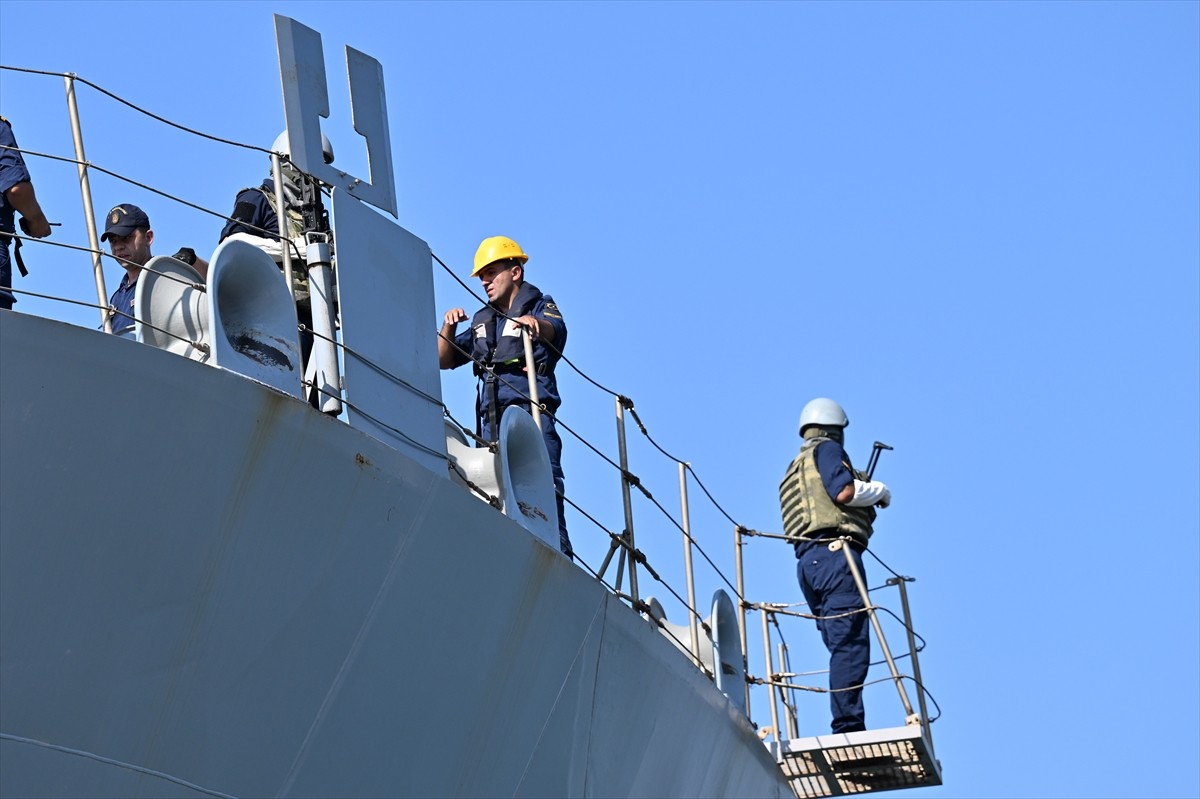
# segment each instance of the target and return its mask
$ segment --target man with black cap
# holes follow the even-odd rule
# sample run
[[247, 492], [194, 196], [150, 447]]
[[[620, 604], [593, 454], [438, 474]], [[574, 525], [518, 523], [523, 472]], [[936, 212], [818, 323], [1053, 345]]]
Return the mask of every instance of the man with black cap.
[[100, 241], [108, 241], [112, 254], [126, 271], [118, 289], [111, 295], [109, 317], [113, 334], [119, 334], [125, 332], [134, 325], [133, 303], [137, 279], [141, 269], [151, 258], [151, 247], [154, 237], [147, 214], [136, 205], [125, 203], [113, 207], [107, 214], [105, 231]]
[[[125, 203], [113, 207], [107, 214], [105, 231], [100, 241], [108, 241], [112, 254], [126, 271], [119, 287], [111, 296], [109, 318], [113, 334], [125, 333], [134, 326], [133, 306], [137, 279], [143, 266], [152, 258], [150, 249], [154, 236], [147, 214], [136, 205]], [[196, 268], [202, 278], [206, 277], [208, 262], [197, 257], [191, 248], [181, 248], [173, 257]]]

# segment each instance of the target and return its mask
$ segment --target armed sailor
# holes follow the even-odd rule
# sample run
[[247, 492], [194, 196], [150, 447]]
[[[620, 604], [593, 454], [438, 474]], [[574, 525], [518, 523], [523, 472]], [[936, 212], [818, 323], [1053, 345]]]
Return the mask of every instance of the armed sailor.
[[[227, 239], [244, 240], [263, 250], [278, 263], [282, 262], [285, 243], [294, 246], [293, 257], [303, 260], [305, 252], [304, 233], [311, 231], [330, 232], [327, 214], [323, 206], [318, 187], [287, 159], [281, 163], [289, 242], [280, 241], [274, 179], [269, 174], [259, 186], [240, 189], [236, 197], [234, 209], [220, 233], [219, 243]], [[289, 134], [284, 130], [272, 144], [272, 150], [286, 156], [290, 154]], [[334, 153], [330, 140], [322, 133], [322, 153], [325, 164], [334, 163]]]
[[867, 612], [842, 548], [830, 550], [830, 543], [841, 537], [849, 537], [849, 553], [865, 581], [861, 553], [867, 546], [876, 514], [875, 507], [887, 507], [892, 497], [887, 486], [854, 469], [844, 448], [844, 430], [850, 422], [843, 409], [829, 398], [811, 400], [802, 410], [798, 428], [804, 442], [797, 457], [792, 461], [778, 489], [785, 533], [794, 543], [799, 584], [830, 655], [829, 682], [833, 734], [866, 730], [862, 691], [870, 663], [870, 645]]
[[552, 416], [561, 405], [554, 370], [567, 341], [567, 327], [553, 299], [523, 279], [529, 257], [511, 237], [495, 236], [484, 239], [476, 251], [471, 277], [479, 277], [490, 302], [474, 314], [470, 328], [457, 335], [457, 324], [468, 320], [464, 308], [453, 308], [445, 313], [438, 341], [439, 366], [443, 369], [453, 369], [473, 361], [475, 373], [480, 379], [476, 405], [478, 434], [491, 441], [497, 439], [500, 417], [508, 406], [530, 406], [521, 327], [531, 332], [539, 403], [546, 412], [541, 415], [542, 432], [553, 472], [559, 518], [560, 550], [569, 557], [574, 557], [565, 521], [563, 493], [565, 484], [561, 461], [562, 444]]
[[[280, 163], [284, 196], [287, 238], [282, 240], [279, 233], [279, 220], [274, 180], [270, 175], [257, 187], [242, 188], [237, 194], [233, 211], [220, 233], [219, 243], [230, 239], [246, 241], [264, 251], [282, 268], [284, 247], [290, 247], [293, 264], [293, 289], [299, 323], [305, 326], [300, 339], [303, 358], [306, 364], [313, 345], [313, 322], [309, 280], [305, 262], [308, 233], [322, 233], [332, 244], [332, 231], [324, 204], [319, 181], [304, 174], [286, 158]], [[291, 153], [289, 136], [285, 129], [275, 140], [271, 149], [287, 157]], [[331, 141], [322, 133], [322, 157], [327, 165], [335, 160]]]

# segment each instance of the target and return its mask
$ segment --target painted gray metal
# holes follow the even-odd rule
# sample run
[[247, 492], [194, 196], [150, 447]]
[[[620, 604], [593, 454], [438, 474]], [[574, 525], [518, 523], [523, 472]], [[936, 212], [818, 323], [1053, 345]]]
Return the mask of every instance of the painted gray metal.
[[431, 253], [428, 244], [336, 187], [331, 196], [336, 239], [343, 344], [345, 348], [345, 389], [350, 425], [396, 447], [444, 478], [448, 478], [440, 380], [435, 355], [437, 350]]
[[278, 268], [264, 251], [244, 241], [228, 240], [219, 245], [213, 253], [208, 275], [206, 299], [211, 364], [246, 376], [293, 396], [299, 396], [301, 352], [294, 307], [286, 284], [280, 280]]
[[274, 15], [285, 114], [292, 160], [301, 170], [380, 208], [396, 217], [397, 213], [396, 194], [382, 68], [377, 59], [346, 46], [347, 74], [353, 112], [354, 129], [366, 139], [370, 180], [362, 180], [324, 162], [321, 145], [319, 118], [328, 118], [330, 111], [321, 37], [318, 32], [287, 17]]
[[560, 554], [414, 457], [289, 397], [240, 376], [131, 341], [22, 314], [0, 313], [0, 796], [791, 796], [789, 785], [743, 715], [651, 626]]
[[149, 260], [138, 276], [133, 306], [134, 322], [134, 336], [138, 341], [182, 356], [204, 361], [208, 359], [211, 348], [208, 342], [209, 324], [209, 306], [204, 287], [205, 280], [195, 268], [171, 256], [158, 256]]
[[797, 796], [814, 798], [942, 785], [941, 766], [934, 756], [931, 741], [920, 724], [911, 724], [901, 727], [785, 740], [773, 746]]

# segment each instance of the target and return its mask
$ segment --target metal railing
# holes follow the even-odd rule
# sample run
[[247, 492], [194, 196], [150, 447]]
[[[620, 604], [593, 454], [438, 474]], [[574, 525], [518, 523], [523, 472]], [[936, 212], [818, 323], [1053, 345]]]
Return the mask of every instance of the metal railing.
[[[758, 532], [737, 523], [705, 487], [689, 463], [668, 453], [651, 437], [628, 397], [604, 387], [559, 353], [559, 357], [589, 383], [614, 397], [616, 461], [555, 416], [554, 420], [619, 473], [623, 526], [619, 533], [608, 529], [593, 515], [564, 496], [566, 502], [610, 538], [609, 549], [598, 569], [579, 563], [638, 613], [650, 618], [638, 577], [647, 575], [662, 584], [687, 611], [687, 641], [677, 640], [680, 650], [688, 654], [697, 667], [707, 672], [700, 651], [713, 630], [697, 608], [695, 553], [699, 553], [712, 570], [714, 582], [725, 586], [735, 593], [742, 661], [746, 671], [745, 706], [750, 717], [752, 686], [764, 686], [770, 700], [771, 730], [777, 740], [781, 734], [779, 706], [783, 705], [789, 736], [796, 737], [798, 726], [795, 692], [824, 690], [792, 684], [787, 667], [776, 673], [771, 627], [785, 617], [813, 618], [786, 610], [786, 606], [750, 601], [747, 597], [743, 551], [748, 537], [787, 539], [782, 536]], [[663, 580], [635, 538], [634, 499], [635, 488], [681, 533], [685, 597]], [[101, 265], [102, 253], [97, 234], [88, 173], [92, 166], [86, 159], [74, 88], [78, 80], [128, 105], [132, 105], [72, 74], [40, 73], [58, 75], [64, 78], [74, 143], [74, 159], [77, 169], [90, 247], [72, 247], [90, 253], [102, 323], [110, 333], [108, 299]], [[889, 649], [868, 589], [845, 549], [893, 681], [900, 696], [908, 723], [920, 723], [928, 734], [929, 720], [905, 584], [912, 578], [896, 577], [887, 581], [899, 589], [908, 646], [906, 657], [912, 660], [919, 712], [914, 713], [903, 682], [910, 677], [900, 674]], [[630, 467], [630, 451], [625, 423], [628, 414], [655, 450], [677, 465], [680, 518], [675, 518], [650, 493]], [[733, 583], [693, 536], [688, 472], [713, 507], [733, 525]], [[302, 380], [307, 388], [332, 401], [325, 408], [339, 408], [344, 399], [336, 372], [338, 356], [363, 358], [349, 351], [339, 340], [331, 306], [323, 329], [308, 331], [331, 350], [323, 356], [323, 363], [335, 371], [319, 379], [309, 371]], [[541, 415], [548, 412], [539, 400], [533, 350], [529, 332], [521, 328], [528, 379], [528, 400], [535, 422], [541, 427]], [[761, 678], [752, 675], [746, 615], [755, 609], [761, 614], [762, 646], [765, 673]], [[293, 287], [290, 273], [293, 268], [290, 245], [283, 244], [283, 276], [290, 292]], [[279, 231], [262, 231], [289, 243], [286, 214], [279, 213]], [[282, 184], [280, 155], [270, 152], [277, 193]], [[785, 642], [779, 640], [776, 651], [781, 666], [791, 661]], [[473, 296], [479, 299], [435, 254], [434, 259]], [[265, 149], [205, 136], [210, 139], [267, 153]], [[310, 263], [310, 268], [324, 268], [328, 260], [320, 256]], [[611, 584], [605, 578], [615, 555], [617, 563]], [[200, 207], [203, 212], [228, 220], [226, 215]], [[413, 388], [399, 376], [390, 375], [397, 383]], [[150, 114], [154, 118], [186, 131], [194, 132]], [[455, 421], [469, 438], [476, 438], [467, 428]], [[664, 634], [676, 636], [660, 622]], [[627, 578], [628, 592], [622, 590]], [[280, 208], [284, 198], [277, 196]]]

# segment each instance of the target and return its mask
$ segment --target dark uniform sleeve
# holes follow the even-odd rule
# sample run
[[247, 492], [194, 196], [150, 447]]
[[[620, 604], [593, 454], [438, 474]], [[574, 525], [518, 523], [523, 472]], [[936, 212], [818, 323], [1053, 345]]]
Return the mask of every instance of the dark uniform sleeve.
[[[534, 307], [533, 314], [536, 318], [543, 319], [550, 323], [555, 331], [555, 338], [551, 350], [561, 354], [565, 349], [567, 338], [567, 327], [560, 311], [551, 296], [545, 294]], [[557, 360], [556, 354], [553, 359]]]
[[[15, 210], [8, 202], [6, 193], [16, 185], [31, 179], [20, 152], [16, 150], [17, 144], [10, 125], [6, 119], [0, 116], [0, 145], [4, 145], [0, 150], [0, 231], [6, 234], [15, 234]], [[9, 248], [10, 236], [0, 236], [0, 286], [11, 287], [12, 277]], [[10, 309], [17, 300], [8, 289], [0, 289], [0, 308]]]
[[223, 241], [231, 235], [241, 233], [267, 238], [277, 238], [278, 226], [277, 215], [262, 190], [255, 188], [244, 189], [237, 195], [234, 208], [221, 232], [219, 241]]
[[[7, 120], [0, 118], [0, 145], [4, 146], [0, 151], [0, 193], [4, 193], [19, 183], [32, 180], [20, 152], [16, 149], [18, 145], [10, 125]], [[6, 201], [0, 200], [6, 206]]]
[[450, 368], [457, 368], [472, 360], [470, 355], [473, 351], [475, 331], [473, 326], [469, 322], [467, 329], [458, 333], [453, 340], [454, 345], [452, 354], [453, 358], [453, 366]]
[[850, 469], [849, 459], [842, 446], [833, 441], [825, 441], [817, 445], [814, 455], [815, 463], [828, 493], [831, 499], [836, 500], [837, 495], [848, 485], [853, 482], [854, 476]]

